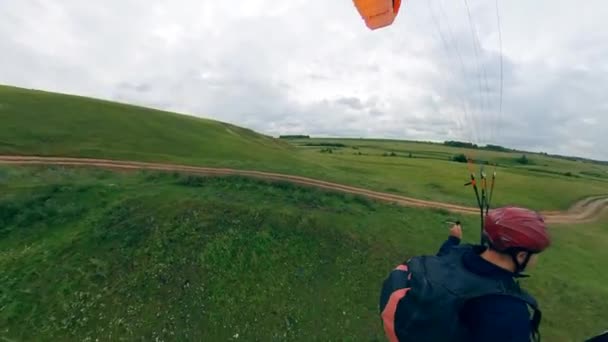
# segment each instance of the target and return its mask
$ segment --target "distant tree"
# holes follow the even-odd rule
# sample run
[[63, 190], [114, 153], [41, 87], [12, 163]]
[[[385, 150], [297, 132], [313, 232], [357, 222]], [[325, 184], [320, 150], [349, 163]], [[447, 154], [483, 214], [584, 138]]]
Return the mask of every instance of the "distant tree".
[[345, 144], [339, 143], [319, 142], [321, 143], [305, 143], [302, 145], [307, 146], [312, 146], [329, 147], [347, 147]]
[[511, 151], [509, 149], [502, 146], [489, 144], [485, 146], [484, 149], [492, 151], [505, 152]]
[[453, 141], [446, 141], [445, 140], [444, 145], [454, 147], [465, 148], [478, 149], [478, 145], [471, 143], [467, 142]]
[[516, 162], [520, 164], [526, 165], [530, 164], [530, 161], [526, 155], [525, 154], [520, 157], [516, 159]]
[[282, 139], [310, 139], [310, 136], [308, 135], [280, 135], [279, 138]]
[[463, 154], [459, 154], [452, 157], [452, 161], [463, 163], [467, 163], [468, 162], [468, 158]]

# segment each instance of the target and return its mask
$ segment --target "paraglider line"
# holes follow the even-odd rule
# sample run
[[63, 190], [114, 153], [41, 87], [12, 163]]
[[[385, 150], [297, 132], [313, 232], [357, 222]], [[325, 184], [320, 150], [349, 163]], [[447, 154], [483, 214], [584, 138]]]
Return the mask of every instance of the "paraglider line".
[[477, 32], [472, 17], [469, 5], [467, 0], [464, 0], [473, 41], [474, 53], [475, 57], [475, 61], [477, 69], [477, 76], [478, 80], [479, 94], [480, 112], [484, 114], [484, 86], [489, 93], [489, 88], [486, 74], [485, 69], [479, 61], [480, 45]]
[[473, 188], [480, 210], [481, 227], [481, 231], [480, 238], [481, 244], [484, 244], [485, 240], [483, 232], [485, 215], [484, 214], [484, 207], [482, 197], [480, 196], [480, 192], [477, 185], [477, 181], [473, 172], [470, 176], [472, 180], [464, 185], [467, 186], [471, 185]]
[[[447, 15], [445, 13], [441, 0], [438, 1], [439, 6], [440, 16], [446, 24], [448, 31], [449, 37], [457, 56], [462, 74], [462, 78], [466, 79], [467, 74], [465, 65], [453, 30]], [[471, 142], [478, 142], [479, 140], [475, 124], [473, 123], [472, 126], [473, 129], [471, 130], [467, 130], [469, 137], [468, 137]], [[461, 96], [463, 104], [464, 109], [465, 119], [468, 122], [473, 122], [472, 114], [467, 109], [466, 102], [463, 96]], [[434, 16], [432, 8], [430, 2], [426, 2], [429, 4], [429, 9], [437, 27], [441, 33], [441, 28], [438, 19]], [[446, 50], [450, 49], [447, 43], [447, 39], [443, 39], [446, 46]], [[473, 131], [472, 135], [471, 131]]]
[[486, 214], [489, 213], [490, 207], [491, 209], [491, 204], [493, 196], [495, 186], [496, 176], [497, 175], [496, 170], [496, 166], [495, 168], [492, 176], [490, 189], [489, 196], [488, 200], [486, 204]]
[[[441, 28], [439, 21], [431, 4], [429, 0], [427, 3], [431, 17], [436, 28], [444, 49], [446, 56], [449, 59], [450, 44], [448, 42]], [[475, 124], [472, 125], [473, 130], [466, 130], [464, 125], [459, 115], [457, 115], [452, 117], [454, 117], [459, 129], [460, 129], [463, 134], [468, 135], [468, 140], [477, 142], [478, 139]], [[463, 113], [466, 121], [472, 121], [471, 115], [467, 109], [466, 102], [463, 96], [459, 94], [458, 96], [462, 105]], [[463, 74], [465, 74], [465, 69], [463, 61], [460, 53], [456, 44], [454, 43]], [[449, 74], [453, 72], [452, 69], [448, 69]], [[448, 21], [448, 30], [452, 29], [451, 28]], [[452, 36], [453, 39], [453, 33]]]
[[504, 84], [503, 71], [503, 48], [502, 37], [501, 20], [498, 0], [495, 1], [496, 7], [496, 14], [498, 29], [499, 46], [500, 70], [500, 81], [499, 104], [499, 113], [498, 117], [500, 122], [502, 122], [502, 117], [503, 95], [503, 88]]

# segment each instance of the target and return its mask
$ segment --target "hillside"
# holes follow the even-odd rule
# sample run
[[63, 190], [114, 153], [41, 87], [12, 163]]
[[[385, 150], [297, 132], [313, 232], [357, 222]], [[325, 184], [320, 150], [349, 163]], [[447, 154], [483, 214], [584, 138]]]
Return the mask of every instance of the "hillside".
[[2, 120], [0, 127], [0, 154], [88, 157], [150, 161], [168, 161], [197, 164], [263, 168], [268, 165], [275, 165], [290, 158], [291, 148], [281, 141], [230, 124], [129, 105], [89, 98], [0, 86], [0, 116]]
[[[172, 172], [135, 171], [125, 172], [57, 166], [0, 166], [0, 331], [0, 339], [15, 340], [237, 340], [382, 340], [384, 335], [377, 314], [378, 287], [393, 266], [413, 255], [433, 253], [446, 236], [445, 220], [462, 219], [468, 241], [479, 239], [477, 216], [459, 216], [443, 210], [407, 208], [376, 202], [361, 197], [299, 187], [287, 182], [272, 183], [240, 177], [210, 178]], [[282, 172], [426, 199], [473, 205], [471, 190], [462, 186], [467, 174], [467, 166], [448, 159], [466, 150], [432, 144], [354, 139], [293, 141], [289, 144], [247, 130], [218, 122], [93, 99], [4, 87], [0, 89], [0, 154], [91, 157]], [[555, 245], [542, 257], [538, 270], [523, 283], [539, 300], [544, 310], [543, 336], [550, 341], [580, 340], [601, 330], [607, 317], [601, 303], [606, 294], [606, 228], [603, 222], [551, 226]], [[500, 179], [496, 203], [518, 203], [541, 209], [567, 208], [579, 198], [608, 192], [604, 168], [542, 156], [530, 156], [531, 165], [516, 164], [517, 154], [481, 151], [478, 156], [498, 162]]]
[[[0, 339], [21, 341], [36, 340], [203, 340], [216, 341], [237, 340], [249, 341], [288, 340], [293, 341], [384, 340], [377, 310], [380, 283], [396, 264], [414, 255], [434, 253], [447, 235], [446, 220], [459, 218], [438, 210], [406, 208], [381, 204], [357, 197], [297, 187], [286, 183], [273, 184], [242, 178], [212, 178], [151, 172], [116, 173], [104, 170], [52, 167], [0, 167], [0, 309]], [[542, 334], [547, 341], [579, 341], [604, 329], [608, 316], [605, 306], [608, 259], [606, 225], [598, 224], [555, 226], [552, 232], [554, 244], [542, 257], [531, 278], [521, 281], [539, 299], [544, 315]], [[479, 239], [476, 217], [464, 216], [465, 236], [469, 242]]]
[[428, 200], [471, 206], [475, 205], [471, 189], [462, 186], [469, 176], [467, 165], [451, 161], [453, 155], [472, 152], [477, 158], [498, 164], [499, 179], [494, 203], [498, 205], [517, 204], [540, 210], [564, 210], [584, 197], [608, 194], [608, 167], [553, 158], [538, 155], [530, 156], [530, 165], [520, 165], [515, 160], [522, 155], [488, 151], [472, 151], [435, 144], [382, 140], [342, 139], [311, 139], [286, 141], [265, 136], [243, 128], [210, 120], [89, 98], [0, 86], [0, 154], [83, 157], [154, 162], [268, 171], [307, 177]]

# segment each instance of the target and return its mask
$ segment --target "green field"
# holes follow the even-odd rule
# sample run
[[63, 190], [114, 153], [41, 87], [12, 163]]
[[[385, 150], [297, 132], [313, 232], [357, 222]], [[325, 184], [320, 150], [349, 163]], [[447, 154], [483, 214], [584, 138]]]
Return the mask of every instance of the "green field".
[[[269, 183], [241, 178], [205, 178], [174, 173], [116, 172], [83, 168], [0, 166], [0, 340], [222, 340], [384, 341], [377, 311], [379, 288], [385, 276], [398, 263], [414, 255], [435, 252], [447, 234], [445, 220], [463, 219], [468, 241], [479, 239], [476, 217], [456, 217], [442, 210], [421, 210], [377, 203], [363, 198], [299, 187], [285, 183]], [[474, 205], [471, 189], [462, 186], [467, 177], [467, 165], [448, 160], [461, 152], [499, 165], [496, 204], [514, 203], [538, 209], [565, 209], [575, 201], [586, 196], [608, 193], [608, 166], [528, 154], [530, 165], [516, 163], [521, 153], [470, 151], [434, 144], [384, 140], [334, 139], [279, 140], [224, 123], [98, 100], [0, 86], [0, 154], [90, 157], [161, 162], [284, 172], [427, 199]], [[546, 341], [577, 341], [606, 329], [608, 314], [603, 305], [608, 295], [608, 278], [603, 271], [608, 267], [608, 216], [593, 224], [551, 227], [554, 243], [525, 285], [538, 298], [544, 311], [543, 335]]]
[[[462, 153], [473, 158], [490, 162], [498, 167], [486, 166], [486, 170], [489, 175], [496, 169], [498, 176], [495, 201], [497, 205], [517, 204], [539, 209], [567, 209], [574, 201], [591, 194], [608, 194], [608, 166], [598, 164], [575, 162], [538, 155], [528, 154], [531, 165], [520, 165], [516, 161], [522, 154], [459, 149], [436, 144], [396, 141], [388, 141], [353, 139], [307, 139], [289, 141], [297, 147], [301, 157], [308, 161], [314, 161], [331, 170], [327, 174], [330, 179], [388, 192], [420, 198], [455, 203], [473, 205], [472, 190], [463, 186], [469, 171], [469, 165], [449, 161], [454, 155]], [[344, 145], [344, 147], [310, 146], [309, 145], [329, 145]], [[320, 153], [319, 151], [331, 147], [332, 153]], [[392, 152], [397, 156], [389, 156]]]
[[[237, 334], [241, 340], [346, 340], [357, 341], [384, 340], [376, 309], [379, 289], [384, 277], [396, 264], [415, 254], [434, 253], [448, 232], [443, 221], [455, 218], [441, 211], [412, 209], [378, 204], [361, 198], [296, 187], [288, 184], [273, 184], [238, 178], [203, 178], [178, 174], [124, 173], [85, 169], [1, 167], [0, 172], [0, 270], [0, 336], [12, 340], [116, 340], [121, 338], [151, 340], [234, 340]], [[543, 333], [547, 341], [575, 341], [601, 330], [608, 319], [608, 312], [603, 307], [608, 279], [603, 271], [608, 265], [608, 232], [605, 224], [553, 228], [554, 247], [543, 257], [532, 278], [523, 282], [541, 301], [545, 316]], [[474, 241], [479, 237], [474, 218], [464, 217], [467, 238]]]
[[[576, 162], [529, 154], [530, 165], [519, 165], [515, 161], [522, 154], [479, 151], [470, 151], [433, 144], [375, 140], [339, 140], [323, 139], [286, 141], [264, 136], [242, 128], [218, 122], [99, 100], [0, 86], [0, 154], [90, 157], [145, 161], [150, 161], [271, 171], [300, 175], [419, 198], [469, 205], [475, 205], [471, 189], [463, 187], [469, 173], [467, 165], [448, 160], [461, 152], [499, 165], [495, 201], [496, 205], [519, 204], [540, 210], [565, 209], [584, 196], [608, 194], [608, 165]], [[319, 145], [324, 144], [343, 144], [345, 147], [331, 147], [333, 153], [321, 153], [327, 146], [305, 146], [305, 144]], [[397, 156], [383, 157], [392, 152]]]
[[0, 154], [12, 154], [86, 157], [199, 164], [212, 166], [247, 167], [254, 166], [264, 168], [291, 161], [291, 150], [288, 145], [275, 139], [258, 134], [250, 130], [219, 122], [100, 100], [0, 86], [0, 116], [2, 120], [0, 127]]

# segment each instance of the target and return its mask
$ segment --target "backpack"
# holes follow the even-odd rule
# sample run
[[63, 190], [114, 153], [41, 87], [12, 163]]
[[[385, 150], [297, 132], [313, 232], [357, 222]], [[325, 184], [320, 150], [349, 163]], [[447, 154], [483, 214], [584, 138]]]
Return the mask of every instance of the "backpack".
[[534, 312], [531, 323], [536, 336], [542, 315], [535, 299], [522, 290], [514, 279], [500, 280], [482, 277], [468, 270], [462, 260], [465, 253], [473, 251], [474, 246], [468, 245], [453, 247], [447, 255], [439, 256], [423, 256], [415, 257], [393, 270], [383, 285], [380, 301], [380, 312], [386, 334], [390, 342], [417, 341], [467, 341], [468, 332], [466, 326], [460, 322], [459, 313], [468, 300], [488, 295], [503, 295], [515, 297], [526, 303]]

